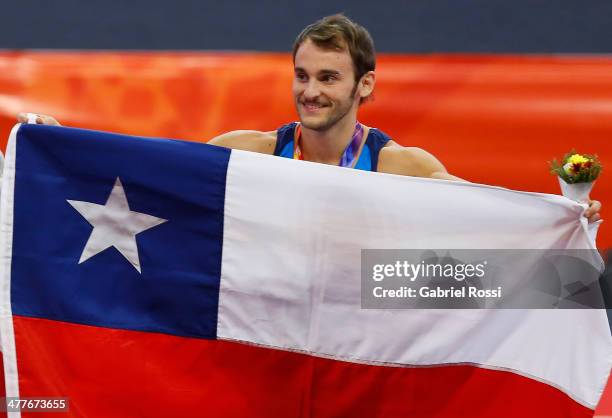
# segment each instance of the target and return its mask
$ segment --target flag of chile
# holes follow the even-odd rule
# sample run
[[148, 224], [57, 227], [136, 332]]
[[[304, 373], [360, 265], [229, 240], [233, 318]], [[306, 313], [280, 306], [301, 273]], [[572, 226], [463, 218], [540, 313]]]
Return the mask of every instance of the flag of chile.
[[568, 248], [586, 246], [589, 240], [579, 218], [580, 206], [550, 196], [516, 192], [495, 187], [383, 175], [179, 141], [133, 137], [61, 127], [17, 125], [11, 134], [2, 184], [0, 223], [2, 341], [7, 397], [69, 397], [69, 417], [234, 417], [238, 418], [425, 417], [591, 417], [611, 368], [612, 340], [605, 313], [599, 310], [361, 310], [360, 250], [366, 248], [525, 248], [525, 237], [537, 235], [544, 249], [565, 237]]

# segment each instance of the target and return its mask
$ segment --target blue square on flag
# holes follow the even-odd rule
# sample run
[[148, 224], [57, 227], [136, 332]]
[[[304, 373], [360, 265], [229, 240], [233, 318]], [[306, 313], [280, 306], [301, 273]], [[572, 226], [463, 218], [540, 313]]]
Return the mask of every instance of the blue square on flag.
[[100, 326], [215, 339], [223, 234], [223, 210], [229, 150], [202, 144], [170, 140], [132, 137], [77, 129], [30, 125], [22, 125], [17, 132], [14, 202], [14, 227], [11, 289], [14, 314]]

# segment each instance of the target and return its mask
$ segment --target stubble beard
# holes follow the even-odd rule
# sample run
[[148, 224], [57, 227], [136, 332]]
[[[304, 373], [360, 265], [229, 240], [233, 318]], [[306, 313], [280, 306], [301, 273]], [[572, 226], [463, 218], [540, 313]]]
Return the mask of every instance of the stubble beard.
[[[303, 127], [319, 132], [322, 132], [328, 130], [341, 120], [351, 111], [357, 88], [357, 83], [355, 83], [350, 95], [347, 99], [340, 102], [337, 108], [324, 119], [316, 122], [305, 121], [300, 110], [300, 105], [297, 98], [296, 101], [296, 107], [298, 110], [298, 114], [300, 118], [300, 122]], [[334, 103], [330, 101], [332, 108]]]

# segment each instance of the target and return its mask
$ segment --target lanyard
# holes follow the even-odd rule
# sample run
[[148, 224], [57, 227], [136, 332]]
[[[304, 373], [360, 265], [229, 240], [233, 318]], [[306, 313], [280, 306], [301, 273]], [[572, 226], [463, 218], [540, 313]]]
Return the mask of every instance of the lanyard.
[[[353, 164], [362, 142], [364, 133], [363, 125], [356, 121], [355, 129], [350, 142], [344, 151], [341, 157], [338, 165], [342, 167], [351, 167]], [[294, 136], [294, 152], [293, 159], [302, 160], [304, 159], [299, 145], [301, 138], [301, 124], [298, 124]]]

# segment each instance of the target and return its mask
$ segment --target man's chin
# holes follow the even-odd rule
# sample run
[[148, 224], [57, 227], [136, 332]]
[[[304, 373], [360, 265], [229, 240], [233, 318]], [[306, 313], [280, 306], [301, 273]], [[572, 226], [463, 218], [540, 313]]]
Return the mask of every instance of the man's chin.
[[317, 131], [321, 131], [325, 130], [329, 127], [328, 124], [328, 120], [326, 119], [310, 117], [305, 117], [302, 115], [300, 115], [300, 122], [304, 128]]

